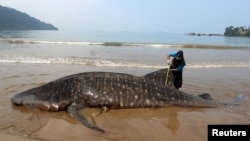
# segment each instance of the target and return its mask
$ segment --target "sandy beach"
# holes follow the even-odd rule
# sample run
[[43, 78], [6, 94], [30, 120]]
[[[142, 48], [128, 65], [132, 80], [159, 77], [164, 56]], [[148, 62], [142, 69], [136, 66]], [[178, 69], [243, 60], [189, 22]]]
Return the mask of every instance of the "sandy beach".
[[[14, 141], [19, 140], [66, 141], [94, 140], [99, 141], [123, 141], [128, 140], [133, 141], [142, 140], [149, 141], [154, 140], [163, 141], [167, 140], [178, 141], [182, 140], [203, 141], [207, 141], [207, 124], [250, 124], [249, 99], [243, 100], [240, 105], [227, 107], [209, 108], [195, 108], [171, 106], [163, 108], [151, 109], [147, 108], [143, 109], [127, 109], [111, 110], [96, 117], [91, 116], [99, 110], [97, 109], [88, 108], [82, 111], [82, 112], [89, 120], [105, 130], [104, 134], [89, 129], [85, 127], [77, 121], [73, 119], [65, 112], [57, 112], [55, 113], [42, 111], [34, 109], [27, 109], [20, 107], [13, 106], [10, 101], [11, 97], [18, 92], [41, 85], [58, 78], [71, 74], [89, 71], [105, 71], [122, 72], [140, 76], [157, 69], [106, 67], [85, 66], [75, 65], [56, 65], [40, 64], [36, 65], [22, 64], [1, 64], [0, 83], [1, 98], [0, 101], [0, 138], [3, 140]], [[248, 68], [229, 68], [225, 69], [217, 68], [211, 68], [209, 69], [186, 69], [184, 72], [184, 82], [183, 86], [180, 90], [196, 95], [205, 92], [210, 93], [214, 99], [228, 101], [238, 94], [244, 94], [249, 96], [249, 87], [250, 85], [249, 78], [243, 77], [248, 75]]]
[[[250, 98], [243, 100], [239, 105], [235, 106], [211, 108], [197, 108], [172, 106], [155, 109], [127, 109], [111, 110], [96, 117], [91, 116], [99, 110], [89, 108], [81, 111], [90, 121], [106, 131], [104, 134], [88, 129], [76, 120], [70, 117], [65, 111], [59, 112], [47, 112], [34, 109], [26, 109], [22, 107], [13, 106], [10, 100], [12, 96], [22, 91], [42, 85], [59, 78], [76, 73], [98, 71], [104, 71], [124, 73], [140, 76], [144, 75], [162, 68], [167, 67], [166, 60], [166, 54], [172, 51], [183, 50], [186, 63], [183, 74], [184, 80], [182, 88], [180, 90], [193, 95], [198, 95], [204, 93], [209, 93], [215, 100], [224, 101], [230, 101], [237, 95], [243, 94], [249, 97], [249, 88], [250, 84], [249, 71], [250, 64], [249, 47], [226, 46], [224, 41], [229, 41], [225, 37], [215, 37], [223, 43], [218, 47], [207, 45], [192, 45], [188, 47], [182, 44], [167, 44], [165, 38], [180, 42], [192, 41], [187, 36], [175, 34], [167, 34], [163, 38], [159, 38], [153, 34], [150, 40], [163, 39], [157, 43], [149, 42], [146, 37], [134, 42], [134, 36], [121, 36], [122, 42], [117, 42], [122, 46], [105, 45], [106, 41], [114, 41], [113, 36], [108, 40], [103, 35], [104, 42], [99, 43], [99, 38], [92, 39], [91, 42], [84, 40], [83, 36], [71, 37], [67, 34], [60, 34], [64, 32], [59, 32], [53, 36], [49, 36], [51, 32], [33, 32], [37, 35], [43, 35], [48, 38], [32, 39], [33, 37], [21, 39], [4, 39], [0, 40], [0, 127], [0, 138], [8, 141], [23, 140], [64, 141], [87, 141], [91, 140], [96, 141], [135, 141], [142, 140], [149, 141], [153, 140], [162, 141], [168, 140], [175, 141], [187, 140], [198, 141], [207, 141], [207, 126], [210, 124], [250, 124]], [[205, 44], [214, 42], [215, 38], [211, 37], [206, 37], [206, 43], [203, 38], [194, 38]], [[244, 39], [238, 38], [229, 39], [240, 42]], [[59, 40], [57, 35], [63, 36], [63, 39]], [[73, 39], [82, 39], [78, 41], [70, 41]], [[20, 34], [26, 35], [26, 33], [20, 31]]]
[[[72, 1], [46, 0], [35, 1], [27, 0], [0, 0], [0, 137], [0, 141], [207, 141], [211, 131], [224, 141], [223, 136], [237, 136], [245, 138], [245, 134], [250, 135], [244, 128], [250, 127], [250, 28], [249, 9], [250, 1], [188, 1], [150, 1], [108, 0], [76, 0]], [[87, 72], [107, 72], [124, 73], [141, 77], [164, 68], [170, 68], [170, 64], [177, 71], [183, 69], [183, 82], [179, 92], [170, 86], [170, 88], [164, 87], [151, 78], [153, 81], [132, 77], [119, 78], [115, 75], [108, 79], [102, 76], [88, 77], [84, 75], [67, 76]], [[235, 129], [215, 129], [208, 130], [208, 125], [249, 125]], [[104, 130], [104, 134], [89, 128], [84, 118], [78, 118], [82, 115], [92, 124]], [[94, 117], [101, 110], [94, 107], [109, 108], [124, 107], [123, 109], [111, 109]], [[212, 98], [205, 99], [199, 94], [210, 94]], [[125, 109], [125, 107], [139, 106], [143, 108]], [[43, 88], [33, 89], [51, 82]], [[154, 108], [144, 108], [163, 105], [167, 104], [162, 107]], [[212, 108], [202, 107], [207, 106], [218, 106]], [[19, 95], [12, 99], [15, 95], [20, 93], [25, 95]], [[231, 139], [243, 141], [237, 137]], [[26, 89], [33, 93], [26, 94]], [[30, 108], [38, 105], [39, 109]], [[50, 109], [44, 112], [40, 109]], [[59, 112], [48, 112], [59, 110]], [[177, 54], [181, 51], [182, 55]]]

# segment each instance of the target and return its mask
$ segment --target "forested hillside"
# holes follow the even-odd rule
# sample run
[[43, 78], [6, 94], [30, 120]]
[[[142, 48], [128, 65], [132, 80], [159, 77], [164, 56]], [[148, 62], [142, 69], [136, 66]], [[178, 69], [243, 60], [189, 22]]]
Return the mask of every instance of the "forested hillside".
[[4, 7], [0, 5], [0, 30], [59, 30], [54, 25], [46, 23], [28, 15], [28, 14], [21, 12], [12, 8]]
[[238, 27], [228, 26], [230, 27], [226, 27], [224, 34], [226, 36], [241, 36], [250, 37], [250, 25], [247, 29], [247, 27]]

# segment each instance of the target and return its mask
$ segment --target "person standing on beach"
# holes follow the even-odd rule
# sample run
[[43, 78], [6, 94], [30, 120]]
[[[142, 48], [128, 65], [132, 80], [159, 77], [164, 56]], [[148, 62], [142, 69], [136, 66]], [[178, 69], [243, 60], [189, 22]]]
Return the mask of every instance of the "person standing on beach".
[[[185, 61], [184, 57], [183, 52], [182, 50], [177, 51], [179, 52], [174, 52], [170, 53], [167, 55], [167, 59], [168, 65], [170, 65], [170, 71], [172, 71], [173, 75], [173, 79], [174, 85], [178, 90], [182, 85], [182, 80], [183, 82], [182, 76], [182, 72], [185, 65]], [[173, 57], [172, 63], [170, 64], [170, 58]]]

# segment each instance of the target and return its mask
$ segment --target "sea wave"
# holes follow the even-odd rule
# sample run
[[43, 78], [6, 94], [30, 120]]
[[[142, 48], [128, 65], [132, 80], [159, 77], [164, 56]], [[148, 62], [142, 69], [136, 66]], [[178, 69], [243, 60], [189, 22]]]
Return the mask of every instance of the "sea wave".
[[19, 40], [11, 39], [3, 39], [5, 40], [0, 40], [0, 43], [17, 44], [47, 44], [64, 45], [76, 45], [89, 46], [93, 45], [108, 46], [118, 47], [121, 46], [130, 46], [147, 47], [156, 47], [154, 48], [163, 47], [172, 47], [181, 46], [183, 45], [179, 45], [163, 44], [159, 44], [141, 43], [137, 43], [119, 42], [91, 42], [73, 41], [58, 41], [34, 40], [25, 40], [17, 39]]
[[[164, 64], [150, 64], [134, 62], [124, 61], [116, 61], [99, 59], [87, 58], [70, 57], [62, 58], [44, 58], [24, 57], [15, 57], [17, 58], [11, 57], [6, 57], [4, 58], [0, 58], [0, 63], [14, 63], [33, 64], [51, 64], [74, 65], [86, 65], [102, 67], [123, 67], [142, 68], [164, 68], [167, 66]], [[186, 68], [192, 69], [207, 68], [215, 68], [234, 67], [250, 67], [250, 62], [241, 62], [243, 63], [235, 62], [229, 62], [227, 63], [222, 64], [214, 63], [204, 63], [196, 64], [198, 63], [192, 64], [192, 63], [187, 65]]]
[[208, 49], [225, 49], [250, 50], [250, 47], [234, 46], [230, 46], [212, 45], [192, 44], [172, 44], [154, 43], [144, 43], [120, 42], [95, 42], [71, 41], [58, 41], [40, 40], [35, 40], [17, 39], [2, 39], [1, 41], [0, 39], [0, 43], [15, 44], [41, 44], [60, 45], [71, 45], [88, 46], [97, 45], [101, 46], [118, 47], [125, 47], [123, 46], [130, 47], [142, 47], [161, 48], [177, 48], [175, 47], [182, 48], [189, 48]]

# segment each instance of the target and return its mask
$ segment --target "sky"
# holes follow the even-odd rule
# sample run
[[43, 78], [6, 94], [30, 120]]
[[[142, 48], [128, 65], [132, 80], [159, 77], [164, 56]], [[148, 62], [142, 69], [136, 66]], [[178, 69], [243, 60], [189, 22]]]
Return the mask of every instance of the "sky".
[[42, 21], [53, 24], [61, 30], [101, 31], [122, 32], [120, 31], [143, 32], [157, 32], [180, 33], [188, 33], [192, 32], [199, 33], [218, 33], [223, 34], [226, 27], [231, 26], [238, 27], [243, 26], [250, 27], [250, 0], [0, 0], [0, 5], [12, 8], [25, 13]]

